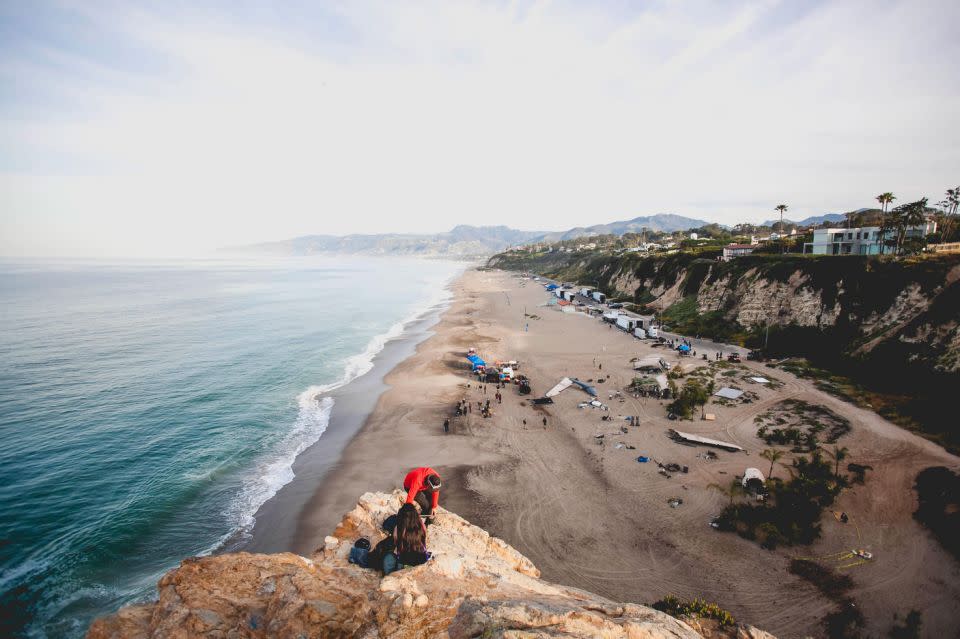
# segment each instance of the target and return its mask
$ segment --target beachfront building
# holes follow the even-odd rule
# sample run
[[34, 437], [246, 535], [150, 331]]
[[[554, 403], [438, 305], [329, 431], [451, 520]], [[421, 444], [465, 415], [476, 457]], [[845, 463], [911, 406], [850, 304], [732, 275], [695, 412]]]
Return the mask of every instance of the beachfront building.
[[753, 251], [758, 248], [758, 245], [752, 244], [730, 244], [723, 247], [723, 253], [722, 257], [723, 261], [729, 261], [734, 258], [752, 254]]
[[[895, 230], [889, 228], [884, 234], [879, 227], [872, 227], [815, 229], [813, 233], [813, 241], [804, 243], [804, 252], [816, 255], [878, 255], [882, 252], [892, 252], [892, 248], [884, 248], [884, 240], [892, 240], [895, 236]], [[936, 232], [936, 221], [930, 220], [921, 225], [911, 226], [906, 229], [905, 239], [923, 239], [926, 235]]]

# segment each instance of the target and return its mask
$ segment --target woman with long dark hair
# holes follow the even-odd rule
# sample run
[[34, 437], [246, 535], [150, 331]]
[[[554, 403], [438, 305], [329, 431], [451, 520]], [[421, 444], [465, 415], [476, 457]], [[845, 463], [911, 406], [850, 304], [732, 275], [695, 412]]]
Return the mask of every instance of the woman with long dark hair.
[[394, 552], [385, 554], [383, 564], [383, 571], [386, 576], [394, 571], [407, 566], [415, 566], [426, 562], [430, 558], [426, 548], [426, 528], [414, 504], [404, 504], [397, 514], [397, 521], [393, 532]]

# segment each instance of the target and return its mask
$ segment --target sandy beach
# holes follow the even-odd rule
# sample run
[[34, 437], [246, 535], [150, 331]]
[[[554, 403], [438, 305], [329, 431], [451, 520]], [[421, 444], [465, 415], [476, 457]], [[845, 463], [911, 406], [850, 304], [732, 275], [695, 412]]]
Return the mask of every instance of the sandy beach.
[[[305, 498], [290, 549], [308, 555], [364, 492], [397, 488], [408, 469], [426, 464], [438, 470], [445, 481], [440, 504], [507, 541], [531, 559], [549, 580], [589, 590], [616, 600], [650, 603], [668, 594], [714, 600], [741, 620], [783, 637], [821, 636], [820, 618], [834, 605], [787, 570], [791, 557], [809, 557], [850, 574], [857, 584], [851, 595], [861, 603], [870, 635], [885, 633], [896, 615], [920, 609], [926, 636], [953, 636], [957, 626], [956, 602], [960, 600], [960, 567], [912, 517], [916, 505], [911, 483], [919, 470], [933, 465], [960, 466], [960, 459], [875, 415], [817, 390], [812, 383], [753, 362], [744, 362], [737, 383], [757, 396], [750, 404], [708, 405], [717, 421], [668, 421], [662, 400], [624, 395], [622, 402], [609, 394], [623, 389], [633, 377], [631, 358], [657, 353], [679, 366], [678, 356], [581, 314], [562, 313], [545, 305], [548, 296], [540, 285], [511, 273], [469, 270], [451, 286], [456, 297], [429, 337], [385, 377], [386, 388], [360, 432], [348, 443], [317, 491]], [[726, 483], [752, 465], [767, 473], [770, 464], [758, 455], [767, 446], [756, 435], [755, 417], [788, 397], [823, 406], [848, 419], [853, 430], [839, 441], [850, 450], [849, 461], [872, 466], [865, 485], [845, 490], [834, 507], [851, 515], [847, 525], [824, 513], [822, 538], [812, 546], [767, 551], [733, 534], [716, 532], [707, 524], [729, 500], [708, 485]], [[469, 374], [463, 354], [474, 346], [486, 360], [517, 359], [533, 386], [533, 396], [522, 397], [512, 385], [503, 390], [503, 404], [496, 404], [493, 384], [483, 392]], [[609, 412], [577, 407], [587, 396], [573, 387], [560, 394], [553, 405], [535, 408], [528, 398], [539, 396], [565, 375], [604, 381], [596, 386]], [[717, 460], [706, 459], [704, 448], [679, 445], [666, 436], [671, 427], [741, 445], [747, 453], [717, 452]], [[491, 399], [494, 416], [453, 417], [456, 402], [464, 398], [474, 402]], [[834, 557], [856, 547], [875, 553], [873, 561], [845, 568]], [[637, 463], [637, 455], [688, 466], [690, 473], [664, 477], [653, 463]], [[753, 373], [778, 382], [765, 386], [744, 380]], [[640, 415], [639, 427], [628, 426], [626, 415]], [[667, 504], [672, 496], [684, 500], [678, 509]], [[451, 419], [451, 433], [443, 433], [443, 419]], [[686, 359], [684, 369], [707, 364]], [[773, 474], [785, 477], [787, 470], [778, 464]], [[603, 446], [596, 443], [597, 434], [605, 434]]]

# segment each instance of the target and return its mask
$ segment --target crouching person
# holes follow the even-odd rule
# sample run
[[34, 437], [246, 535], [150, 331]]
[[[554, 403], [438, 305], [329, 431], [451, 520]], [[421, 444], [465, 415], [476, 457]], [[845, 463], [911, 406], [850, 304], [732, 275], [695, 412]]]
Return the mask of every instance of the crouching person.
[[432, 523], [433, 511], [438, 507], [441, 483], [439, 474], [430, 467], [421, 467], [410, 471], [406, 476], [403, 483], [403, 488], [408, 491], [405, 503], [409, 505], [415, 502], [420, 506], [420, 512], [428, 524]]
[[426, 545], [426, 528], [416, 508], [410, 503], [405, 503], [397, 513], [395, 526], [392, 535], [392, 541], [393, 551], [384, 553], [382, 569], [385, 576], [404, 567], [415, 566], [425, 563], [430, 557]]

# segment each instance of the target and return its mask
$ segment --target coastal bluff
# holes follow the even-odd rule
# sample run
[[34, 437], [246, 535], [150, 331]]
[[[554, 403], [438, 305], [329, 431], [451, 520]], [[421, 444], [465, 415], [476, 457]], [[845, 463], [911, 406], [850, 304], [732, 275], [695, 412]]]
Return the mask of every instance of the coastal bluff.
[[87, 639], [128, 639], [174, 637], [264, 638], [269, 637], [349, 637], [378, 638], [447, 637], [458, 639], [473, 637], [597, 637], [641, 639], [697, 639], [701, 637], [735, 637], [747, 639], [773, 639], [772, 635], [748, 626], [722, 628], [694, 619], [682, 621], [642, 605], [614, 602], [585, 591], [546, 582], [532, 562], [509, 545], [453, 513], [441, 509], [427, 536], [433, 558], [424, 565], [402, 570], [382, 579], [379, 572], [348, 563], [349, 550], [356, 539], [366, 536], [374, 546], [381, 537], [380, 523], [402, 505], [404, 494], [397, 490], [392, 494], [366, 492], [310, 559], [290, 553], [268, 554], [237, 553], [187, 559], [159, 580], [157, 602], [127, 606], [115, 614], [94, 620]]

